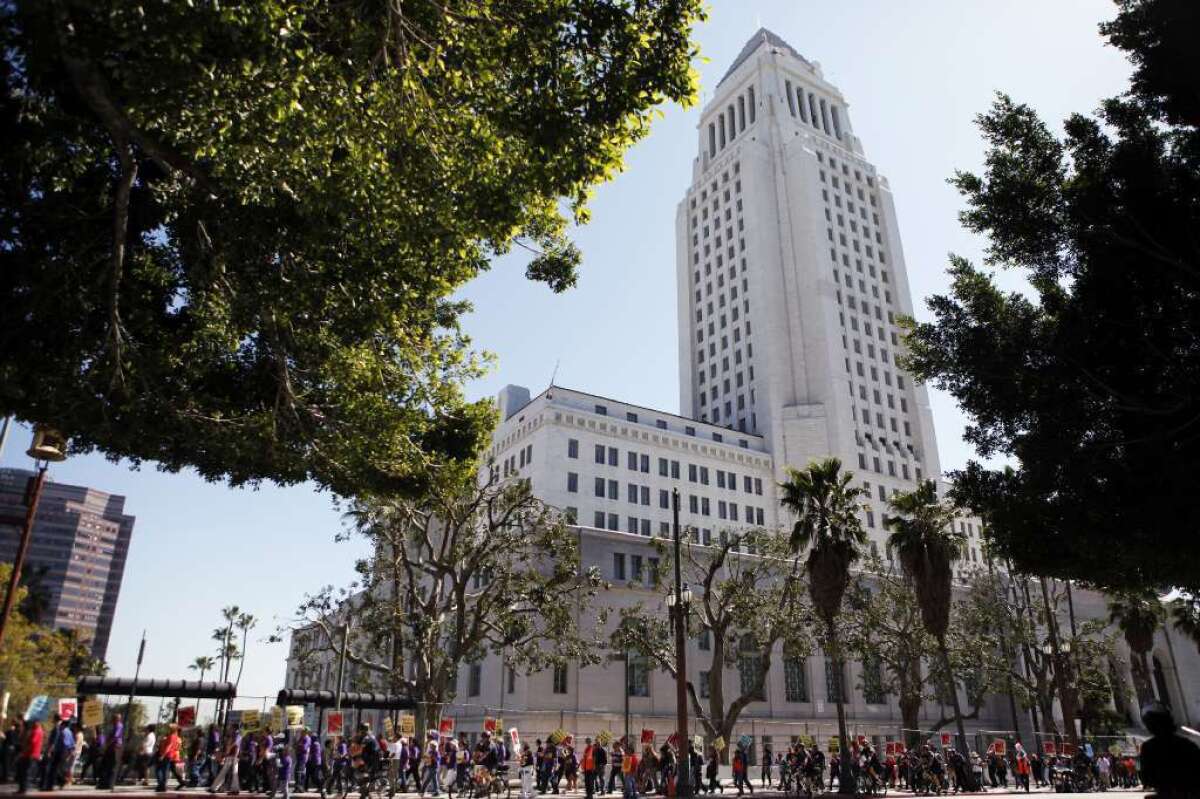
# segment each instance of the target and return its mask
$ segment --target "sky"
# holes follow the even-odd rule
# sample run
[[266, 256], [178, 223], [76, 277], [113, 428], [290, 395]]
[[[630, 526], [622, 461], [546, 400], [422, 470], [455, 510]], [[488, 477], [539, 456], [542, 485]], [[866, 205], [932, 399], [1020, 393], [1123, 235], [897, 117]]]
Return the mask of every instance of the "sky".
[[[1116, 13], [1110, 0], [837, 0], [711, 0], [709, 18], [694, 31], [705, 61], [699, 64], [704, 99], [757, 27], [766, 26], [824, 69], [825, 78], [841, 89], [866, 155], [891, 182], [917, 317], [925, 316], [924, 298], [945, 291], [948, 252], [979, 260], [984, 244], [957, 224], [962, 199], [946, 181], [956, 169], [978, 170], [984, 149], [972, 118], [987, 108], [998, 90], [1030, 105], [1058, 131], [1068, 114], [1092, 111], [1102, 99], [1124, 91], [1130, 69], [1125, 57], [1098, 37], [1097, 24]], [[122, 494], [137, 520], [108, 655], [112, 676], [132, 676], [139, 638], [147, 632], [143, 677], [195, 677], [186, 667], [199, 655], [215, 653], [210, 636], [225, 605], [237, 605], [260, 620], [250, 639], [240, 694], [249, 705], [283, 687], [285, 647], [263, 640], [289, 619], [305, 592], [350, 581], [358, 545], [333, 541], [342, 521], [330, 498], [306, 486], [233, 490], [188, 473], [168, 474], [90, 456], [71, 459], [52, 468], [52, 479]], [[508, 382], [538, 390], [555, 383], [671, 412], [679, 409], [675, 303], [674, 218], [677, 203], [690, 183], [700, 109], [670, 105], [645, 139], [627, 154], [625, 171], [596, 191], [590, 224], [573, 234], [584, 255], [579, 286], [562, 296], [523, 279], [524, 258], [507, 256], [461, 292], [476, 305], [465, 325], [477, 347], [497, 355], [497, 368], [468, 388], [471, 397], [492, 396]], [[932, 391], [931, 398], [943, 469], [957, 469], [973, 455], [961, 438], [965, 420], [949, 396]], [[26, 431], [17, 430], [0, 458], [0, 465], [28, 467]]]

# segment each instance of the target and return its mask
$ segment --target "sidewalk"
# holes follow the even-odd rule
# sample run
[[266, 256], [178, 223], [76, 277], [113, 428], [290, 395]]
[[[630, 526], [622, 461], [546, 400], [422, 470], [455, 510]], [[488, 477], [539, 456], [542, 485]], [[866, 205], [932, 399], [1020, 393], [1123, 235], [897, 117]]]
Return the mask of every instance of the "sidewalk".
[[[73, 799], [88, 799], [92, 797], [111, 797], [115, 794], [126, 795], [143, 795], [159, 797], [166, 799], [199, 799], [213, 795], [203, 788], [188, 789], [180, 791], [170, 789], [165, 793], [157, 793], [152, 786], [123, 785], [114, 790], [98, 790], [92, 786], [73, 785], [61, 790], [50, 792], [32, 791], [25, 796], [47, 798], [58, 796]], [[761, 788], [756, 785], [753, 794], [746, 795], [762, 799], [795, 799], [795, 794], [785, 794], [773, 787]], [[989, 789], [983, 792], [958, 794], [962, 796], [993, 796], [1026, 795], [1025, 791], [999, 788]], [[1108, 794], [1146, 794], [1148, 789], [1143, 786], [1130, 789], [1109, 789]], [[562, 791], [558, 794], [539, 795], [538, 799], [545, 799], [552, 796], [583, 797], [585, 792], [580, 789], [573, 791]], [[699, 795], [702, 797], [715, 796], [737, 797], [737, 792], [728, 785], [724, 793]], [[886, 796], [913, 797], [912, 792], [890, 788]], [[15, 784], [0, 785], [0, 794], [15, 795]], [[299, 794], [293, 792], [292, 796], [319, 799], [319, 795], [314, 792]], [[1043, 794], [1053, 793], [1052, 788], [1034, 788], [1030, 793]], [[396, 793], [395, 797], [419, 798], [416, 792]], [[241, 796], [266, 798], [266, 794], [252, 794], [245, 791]], [[611, 793], [603, 796], [613, 799], [620, 799], [620, 793]], [[511, 799], [517, 799], [519, 792], [514, 786]], [[1055, 794], [1062, 799], [1077, 794]], [[346, 799], [356, 799], [357, 793], [351, 792]], [[1091, 792], [1090, 796], [1096, 797], [1106, 792]], [[825, 797], [836, 797], [837, 793], [826, 793]], [[329, 799], [337, 799], [331, 794]]]

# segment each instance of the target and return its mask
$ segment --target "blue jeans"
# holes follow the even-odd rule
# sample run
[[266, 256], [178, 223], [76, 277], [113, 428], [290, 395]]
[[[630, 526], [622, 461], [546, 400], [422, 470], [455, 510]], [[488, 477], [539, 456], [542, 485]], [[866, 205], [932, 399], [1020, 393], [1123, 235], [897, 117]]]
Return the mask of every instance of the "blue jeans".
[[624, 782], [624, 795], [625, 799], [637, 799], [638, 796], [636, 778], [634, 774], [628, 774], [623, 776]]

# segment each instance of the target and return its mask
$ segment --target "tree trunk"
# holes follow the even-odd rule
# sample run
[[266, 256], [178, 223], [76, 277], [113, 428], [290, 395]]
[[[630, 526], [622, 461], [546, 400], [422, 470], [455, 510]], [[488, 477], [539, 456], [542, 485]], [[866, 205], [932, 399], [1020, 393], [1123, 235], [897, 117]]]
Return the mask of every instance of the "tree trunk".
[[1151, 679], [1151, 670], [1146, 651], [1133, 652], [1135, 657], [1131, 662], [1131, 670], [1140, 711], [1141, 706], [1153, 700], [1155, 696]]
[[920, 742], [919, 725], [919, 715], [922, 702], [921, 694], [902, 691], [898, 699], [904, 730], [903, 738], [906, 748], [918, 747]]
[[946, 644], [944, 634], [937, 636], [937, 643], [949, 684], [948, 689], [951, 697], [958, 736], [958, 749], [967, 765], [966, 772], [968, 790], [977, 790], [979, 786], [975, 784], [974, 772], [970, 768], [970, 748], [967, 741], [961, 706]]
[[838, 723], [840, 756], [839, 794], [854, 794], [856, 791], [851, 772], [849, 738], [847, 730], [844, 706], [844, 700], [846, 691], [844, 667], [834, 625], [830, 619], [827, 623], [828, 650], [832, 657], [838, 682], [838, 690], [836, 700], [836, 707]]

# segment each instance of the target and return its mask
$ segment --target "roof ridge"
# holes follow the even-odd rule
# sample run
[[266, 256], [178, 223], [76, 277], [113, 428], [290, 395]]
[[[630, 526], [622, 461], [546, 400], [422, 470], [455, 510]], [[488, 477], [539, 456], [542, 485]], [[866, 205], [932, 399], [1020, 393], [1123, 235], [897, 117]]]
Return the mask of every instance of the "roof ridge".
[[748, 59], [758, 48], [764, 44], [780, 48], [807, 64], [811, 64], [793, 47], [777, 34], [765, 27], [759, 27], [757, 31], [750, 37], [730, 66], [718, 82], [718, 86], [722, 83]]

